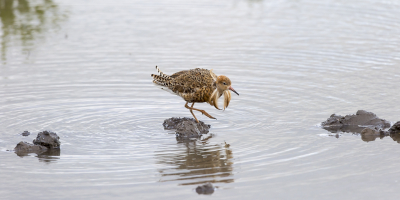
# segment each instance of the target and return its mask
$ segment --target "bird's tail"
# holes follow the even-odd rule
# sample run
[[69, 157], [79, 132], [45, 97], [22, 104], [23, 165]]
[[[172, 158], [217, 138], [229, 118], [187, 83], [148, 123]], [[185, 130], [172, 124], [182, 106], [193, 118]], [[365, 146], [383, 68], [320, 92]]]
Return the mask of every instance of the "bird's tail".
[[171, 80], [172, 78], [168, 75], [164, 74], [156, 65], [156, 69], [159, 74], [159, 76], [160, 76], [166, 79]]
[[160, 75], [152, 74], [151, 75], [153, 78], [153, 83], [158, 84], [156, 85], [166, 86], [170, 86], [170, 82], [172, 79], [170, 76], [165, 74], [156, 66], [157, 71], [159, 74]]

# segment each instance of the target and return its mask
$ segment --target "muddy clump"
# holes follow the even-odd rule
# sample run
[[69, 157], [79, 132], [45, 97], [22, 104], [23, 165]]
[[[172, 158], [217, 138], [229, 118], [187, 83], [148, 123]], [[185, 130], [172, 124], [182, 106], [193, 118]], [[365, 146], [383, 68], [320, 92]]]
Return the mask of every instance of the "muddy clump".
[[355, 115], [348, 115], [344, 116], [333, 114], [325, 121], [320, 124], [324, 127], [323, 128], [331, 132], [335, 133], [339, 131], [346, 132], [352, 132], [361, 133], [365, 128], [365, 126], [378, 129], [385, 129], [390, 127], [390, 122], [386, 120], [378, 118], [374, 113], [365, 111], [360, 109]]
[[[45, 131], [38, 133], [37, 137], [33, 141], [34, 144], [27, 143], [22, 141], [18, 143], [16, 147], [14, 148], [14, 152], [19, 156], [25, 156], [29, 154], [30, 153], [35, 153], [39, 155], [60, 155], [60, 144], [59, 137], [56, 133], [48, 131]], [[30, 133], [28, 131], [24, 131], [24, 133], [26, 132]]]
[[395, 123], [388, 131], [390, 135], [391, 138], [398, 143], [400, 143], [400, 121], [399, 121]]
[[31, 133], [27, 131], [23, 131], [25, 132], [21, 133], [22, 136], [29, 136], [30, 134]]
[[389, 133], [393, 134], [398, 133], [396, 134], [400, 134], [400, 121], [396, 122], [389, 130], [388, 129]]
[[47, 151], [48, 149], [47, 147], [39, 145], [36, 145], [21, 141], [17, 145], [14, 149], [15, 153], [19, 156], [24, 156], [30, 153], [35, 153], [40, 154]]
[[165, 130], [170, 130], [175, 129], [176, 136], [180, 138], [188, 138], [186, 139], [193, 138], [198, 138], [202, 136], [203, 134], [207, 134], [208, 133], [211, 126], [204, 123], [205, 122], [199, 121], [199, 123], [198, 123], [192, 118], [176, 118], [172, 118], [166, 119], [163, 124]]
[[56, 133], [47, 131], [43, 131], [43, 132], [38, 133], [37, 138], [33, 140], [33, 142], [35, 145], [39, 145], [44, 146], [48, 148], [53, 149], [60, 148], [60, 144], [59, 137]]
[[196, 189], [196, 192], [199, 194], [204, 194], [209, 195], [213, 194], [215, 190], [214, 186], [210, 183], [207, 183], [207, 184], [200, 186], [199, 185]]

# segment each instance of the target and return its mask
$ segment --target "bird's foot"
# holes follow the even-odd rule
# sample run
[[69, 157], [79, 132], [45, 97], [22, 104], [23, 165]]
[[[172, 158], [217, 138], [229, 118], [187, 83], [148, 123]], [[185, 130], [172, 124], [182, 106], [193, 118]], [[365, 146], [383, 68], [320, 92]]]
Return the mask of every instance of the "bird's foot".
[[206, 112], [206, 111], [203, 110], [199, 112], [203, 113], [202, 114], [212, 119], [217, 119], [215, 118]]

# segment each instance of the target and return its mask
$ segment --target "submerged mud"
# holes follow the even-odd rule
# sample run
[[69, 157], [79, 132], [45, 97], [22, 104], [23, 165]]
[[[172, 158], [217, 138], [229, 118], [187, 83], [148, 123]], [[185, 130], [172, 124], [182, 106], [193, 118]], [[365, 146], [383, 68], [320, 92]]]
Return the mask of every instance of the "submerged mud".
[[201, 121], [200, 120], [198, 124], [193, 118], [177, 118], [173, 117], [165, 120], [164, 121], [163, 125], [165, 130], [171, 130], [175, 129], [175, 131], [177, 138], [187, 139], [194, 138], [198, 138], [202, 136], [203, 134], [207, 134], [208, 133], [211, 126], [212, 125], [208, 125]]

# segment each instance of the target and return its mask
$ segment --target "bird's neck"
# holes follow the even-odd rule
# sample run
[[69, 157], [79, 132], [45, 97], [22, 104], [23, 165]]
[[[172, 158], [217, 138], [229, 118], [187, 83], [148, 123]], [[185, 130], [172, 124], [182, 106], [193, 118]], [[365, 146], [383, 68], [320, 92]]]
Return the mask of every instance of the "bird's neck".
[[221, 97], [223, 95], [224, 91], [223, 89], [218, 88], [219, 97]]

